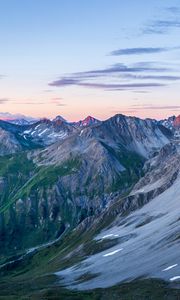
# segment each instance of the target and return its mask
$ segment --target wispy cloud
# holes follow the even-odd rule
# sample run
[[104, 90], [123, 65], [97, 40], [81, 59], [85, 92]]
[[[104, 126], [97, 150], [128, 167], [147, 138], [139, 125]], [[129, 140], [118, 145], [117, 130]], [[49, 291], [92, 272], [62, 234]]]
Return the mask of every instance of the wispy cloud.
[[56, 106], [62, 106], [60, 107], [65, 106], [67, 105], [64, 103], [57, 103]]
[[168, 8], [167, 6], [165, 10], [175, 15], [178, 13], [180, 13], [180, 7], [176, 6], [169, 6]]
[[47, 89], [42, 92], [49, 93], [54, 92], [52, 91], [54, 90]]
[[16, 101], [15, 104], [20, 105], [30, 105], [32, 106], [45, 105], [46, 103], [50, 105], [51, 104], [58, 106], [64, 106], [67, 104], [62, 103], [62, 98], [58, 97], [54, 97], [54, 98], [44, 101], [40, 100], [42, 101], [28, 100]]
[[115, 50], [110, 53], [110, 55], [115, 56], [132, 55], [150, 54], [159, 53], [175, 50], [180, 49], [180, 47], [147, 47], [138, 47], [136, 48], [127, 48]]
[[135, 90], [132, 92], [137, 93], [144, 94], [149, 93], [149, 91], [143, 90]]
[[62, 103], [63, 98], [59, 97], [56, 97], [51, 99], [51, 103], [56, 105], [57, 106], [66, 106], [66, 104], [64, 103]]
[[49, 84], [52, 86], [59, 87], [63, 87], [68, 85], [71, 86], [76, 85], [74, 86], [79, 86], [89, 88], [99, 89], [110, 90], [123, 90], [137, 88], [147, 88], [156, 87], [165, 86], [165, 84], [152, 82], [153, 83], [129, 83], [125, 84], [107, 83], [98, 83], [82, 82], [78, 80], [69, 81], [64, 83], [64, 79], [60, 79], [60, 80], [53, 81], [53, 82]]
[[153, 20], [152, 20], [146, 24], [142, 30], [142, 33], [145, 34], [165, 34], [169, 32], [170, 30], [180, 28], [180, 7], [178, 6], [169, 6], [164, 9], [164, 14], [166, 11], [166, 16], [162, 17], [159, 17], [159, 19]]
[[31, 101], [24, 101], [20, 102], [16, 102], [16, 104], [20, 105], [24, 104], [23, 105], [25, 104], [26, 105], [44, 105], [44, 102], [38, 102], [40, 101], [35, 102]]
[[133, 114], [137, 112], [136, 110], [130, 109], [125, 110], [119, 109], [121, 110], [114, 109], [116, 110], [112, 110], [110, 111], [114, 114]]
[[137, 104], [133, 105], [132, 104], [131, 109], [133, 108], [137, 110], [178, 110], [180, 109], [180, 105], [152, 105], [142, 104], [138, 105], [140, 104], [135, 105]]
[[72, 81], [75, 80], [75, 78], [90, 78], [102, 76], [106, 75], [117, 74], [121, 74], [131, 72], [133, 73], [138, 72], [163, 72], [169, 70], [167, 67], [162, 66], [158, 66], [158, 65], [157, 61], [156, 64], [153, 62], [139, 62], [139, 63], [128, 65], [122, 63], [118, 63], [111, 66], [103, 69], [99, 69], [82, 72], [79, 72], [72, 74], [76, 77], [73, 79], [72, 77], [66, 78], [67, 80], [67, 85], [72, 79]]
[[10, 99], [6, 98], [0, 98], [0, 104], [4, 104], [10, 101]]
[[73, 85], [79, 85], [80, 81], [79, 79], [76, 79], [63, 77], [61, 79], [53, 81], [54, 82], [49, 83], [50, 86], [57, 86], [61, 87]]
[[143, 29], [143, 33], [146, 34], [162, 34], [167, 33], [170, 29], [179, 28], [180, 28], [180, 21], [178, 20], [158, 20], [151, 23], [145, 28]]
[[56, 97], [52, 98], [52, 101], [60, 101], [64, 98], [59, 97]]
[[131, 79], [153, 80], [171, 81], [175, 81], [180, 80], [180, 76], [166, 75], [138, 75], [130, 74], [126, 74], [124, 77]]
[[122, 90], [140, 88], [151, 88], [164, 86], [168, 84], [168, 82], [180, 80], [180, 76], [171, 75], [166, 73], [173, 71], [174, 67], [159, 64], [156, 62], [140, 62], [129, 65], [119, 63], [103, 69], [96, 69], [88, 71], [82, 72], [77, 72], [70, 74], [68, 74], [60, 78], [49, 83], [49, 86], [54, 87], [62, 87], [77, 86], [86, 88], [90, 88], [108, 90]]
[[124, 107], [122, 110], [122, 108], [118, 110], [116, 109], [111, 110], [112, 112], [113, 113], [117, 113], [130, 114], [145, 113], [143, 112], [147, 110], [162, 111], [168, 111], [174, 114], [175, 110], [176, 112], [180, 110], [180, 105], [162, 105], [144, 104], [136, 104], [128, 107]]

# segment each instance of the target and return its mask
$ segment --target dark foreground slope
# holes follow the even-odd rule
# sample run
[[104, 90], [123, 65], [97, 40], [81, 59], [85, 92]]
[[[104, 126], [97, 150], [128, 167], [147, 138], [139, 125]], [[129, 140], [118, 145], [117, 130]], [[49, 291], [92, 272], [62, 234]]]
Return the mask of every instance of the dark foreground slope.
[[130, 300], [134, 299], [143, 300], [178, 300], [180, 295], [179, 289], [174, 288], [164, 282], [156, 280], [145, 280], [135, 281], [130, 283], [126, 283], [109, 288], [105, 289], [96, 289], [92, 291], [71, 291], [64, 288], [60, 287], [55, 284], [51, 286], [52, 278], [46, 277], [48, 278], [39, 279], [23, 282], [15, 282], [8, 284], [5, 282], [0, 284], [1, 290], [0, 295], [0, 299], [5, 300], [63, 300], [107, 300], [111, 299], [116, 300]]

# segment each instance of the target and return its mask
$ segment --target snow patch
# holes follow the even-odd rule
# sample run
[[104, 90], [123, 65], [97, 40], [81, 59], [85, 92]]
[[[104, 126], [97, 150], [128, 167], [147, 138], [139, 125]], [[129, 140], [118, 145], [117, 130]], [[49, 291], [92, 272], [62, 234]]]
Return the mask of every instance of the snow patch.
[[102, 239], [106, 239], [110, 237], [119, 237], [119, 235], [117, 234], [110, 234], [103, 236]]
[[170, 281], [173, 281], [180, 280], [180, 276], [177, 276], [170, 278]]
[[173, 269], [171, 268], [176, 268], [174, 267], [178, 266], [178, 264], [173, 264], [175, 265], [172, 265], [168, 267], [161, 271], [163, 271], [163, 272]]
[[106, 257], [111, 256], [123, 250], [121, 247], [120, 249], [118, 249], [114, 251], [103, 255], [103, 257]]

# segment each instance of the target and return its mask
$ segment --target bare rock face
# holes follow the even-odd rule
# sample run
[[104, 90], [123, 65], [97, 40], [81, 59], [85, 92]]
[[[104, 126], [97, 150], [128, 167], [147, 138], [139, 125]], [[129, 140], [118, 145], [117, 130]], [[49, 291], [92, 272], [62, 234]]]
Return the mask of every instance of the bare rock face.
[[99, 124], [102, 122], [98, 120], [91, 116], [87, 116], [84, 120], [81, 120], [75, 123], [72, 123], [77, 127], [86, 127]]
[[176, 117], [174, 121], [174, 126], [176, 129], [180, 129], [180, 115]]
[[117, 115], [103, 122], [100, 122], [93, 118], [89, 117], [83, 121], [82, 125], [76, 126], [72, 123], [69, 123], [60, 117], [58, 117], [53, 120], [43, 119], [35, 123], [27, 125], [19, 125], [13, 124], [0, 120], [0, 140], [2, 140], [2, 144], [0, 148], [0, 154], [2, 155], [16, 152], [24, 149], [28, 150], [36, 148], [45, 147], [57, 143], [58, 141], [61, 143], [70, 138], [67, 143], [69, 143], [69, 149], [71, 146], [73, 152], [73, 145], [71, 145], [71, 137], [75, 135], [77, 140], [78, 136], [84, 141], [91, 138], [105, 143], [112, 147], [120, 145], [129, 151], [133, 151], [147, 158], [152, 155], [154, 151], [158, 150], [168, 142], [171, 134], [162, 125], [161, 127], [152, 120], [143, 120], [133, 117], [127, 117], [123, 115]]
[[11, 133], [0, 128], [0, 154], [1, 156], [4, 155], [15, 153], [21, 150], [22, 148], [20, 144], [19, 144], [17, 139]]
[[158, 155], [146, 162], [144, 166], [145, 175], [135, 186], [132, 192], [136, 191], [136, 190], [140, 192], [142, 187], [142, 192], [145, 192], [145, 186], [147, 190], [152, 190], [164, 185], [169, 184], [172, 178], [177, 177], [174, 175], [179, 173], [180, 164], [179, 160], [180, 156], [177, 149], [173, 143], [172, 143], [165, 145], [160, 151]]
[[[166, 173], [164, 158], [168, 156], [170, 139], [161, 128], [151, 120], [142, 120], [138, 118], [128, 117], [117, 115], [104, 122], [90, 127], [84, 127], [72, 132], [72, 128], [59, 118], [53, 121], [45, 119], [29, 128], [30, 132], [20, 131], [19, 127], [12, 124], [1, 124], [8, 130], [2, 129], [2, 140], [9, 151], [15, 151], [23, 141], [35, 140], [39, 136], [47, 142], [46, 137], [57, 131], [58, 135], [62, 129], [69, 131], [69, 135], [61, 139], [49, 146], [35, 151], [31, 151], [26, 155], [22, 152], [14, 156], [4, 158], [4, 166], [1, 172], [2, 180], [1, 189], [0, 232], [1, 248], [8, 249], [26, 247], [57, 238], [68, 223], [71, 229], [75, 227], [87, 218], [94, 216], [98, 217], [101, 213], [122, 196], [129, 194], [133, 187], [145, 173], [154, 172], [153, 178], [157, 179], [161, 173]], [[135, 195], [130, 195], [123, 203], [122, 211], [127, 211], [130, 207], [135, 208], [144, 203], [146, 197], [148, 202], [149, 196], [139, 196], [137, 190], [145, 185], [152, 184], [149, 173], [133, 191]], [[153, 172], [153, 164], [157, 166], [162, 159], [162, 170]], [[148, 163], [144, 164], [150, 157], [153, 157]], [[160, 151], [159, 158], [154, 157]], [[159, 150], [165, 146], [167, 150]], [[14, 137], [18, 137], [18, 144]]]
[[8, 183], [7, 185], [7, 181], [6, 178], [2, 177], [0, 177], [0, 196], [3, 195], [4, 191], [7, 187]]
[[[24, 253], [21, 257], [22, 263], [22, 269], [28, 254], [34, 255], [33, 249], [41, 249], [46, 246], [46, 251], [39, 251], [38, 256], [40, 263], [42, 253], [43, 273], [46, 269], [44, 257], [47, 257], [47, 265], [51, 264], [53, 258], [57, 262], [62, 259], [61, 255], [63, 247], [76, 256], [90, 239], [95, 238], [90, 244], [93, 250], [90, 254], [86, 254], [86, 261], [69, 269], [65, 269], [59, 274], [66, 284], [78, 284], [80, 288], [91, 288], [109, 286], [131, 279], [141, 278], [150, 274], [152, 277], [166, 279], [164, 270], [169, 266], [175, 265], [180, 266], [179, 255], [179, 207], [180, 159], [179, 138], [173, 136], [169, 130], [151, 120], [145, 120], [117, 115], [104, 122], [88, 127], [84, 126], [74, 132], [70, 130], [68, 135], [49, 146], [33, 151], [17, 153], [0, 158], [0, 259], [4, 262], [4, 257]], [[12, 150], [18, 135], [17, 146], [21, 145], [20, 135], [24, 141], [31, 138], [35, 141], [35, 137], [42, 136], [47, 143], [46, 134], [67, 128], [64, 120], [58, 117], [55, 121], [43, 120], [38, 124], [33, 124], [34, 131], [24, 133], [15, 127], [2, 128], [2, 144], [6, 151]], [[8, 258], [5, 268], [15, 271], [16, 263], [21, 267], [19, 258], [13, 258], [13, 264]], [[78, 282], [78, 278], [90, 272], [94, 274], [98, 271], [97, 277], [86, 281]], [[116, 247], [110, 250], [101, 247], [107, 238], [111, 240], [110, 247]], [[96, 247], [98, 243], [99, 249], [97, 254]], [[55, 267], [57, 273], [57, 264], [53, 263]], [[26, 261], [31, 264], [31, 259]]]
[[100, 138], [104, 136], [109, 140], [110, 144], [121, 143], [125, 148], [135, 152], [145, 157], [145, 158], [149, 158], [155, 151], [161, 149], [165, 144], [169, 143], [169, 135], [168, 137], [169, 132], [164, 132], [164, 127], [160, 127], [157, 123], [156, 125], [153, 120], [144, 120], [134, 117], [129, 117], [122, 115], [115, 115], [115, 116], [107, 120], [101, 124], [101, 126], [94, 128], [94, 132], [96, 131]]
[[39, 144], [43, 146], [47, 146], [52, 144], [58, 141], [59, 140], [63, 140], [72, 134], [76, 132], [76, 128], [72, 125], [68, 123], [62, 118], [58, 116], [53, 120], [45, 119], [45, 118], [35, 123], [25, 127], [23, 132], [21, 133], [22, 137], [28, 138], [33, 140], [33, 142]]
[[[115, 202], [104, 210], [98, 217], [87, 218], [75, 229], [84, 232], [94, 232], [99, 233], [93, 238], [97, 243], [101, 245], [106, 241], [114, 241], [114, 245], [108, 249], [102, 249], [95, 254], [94, 253], [84, 257], [81, 263], [55, 273], [63, 278], [61, 282], [76, 289], [86, 289], [112, 286], [118, 283], [140, 278], [140, 276], [153, 277], [169, 281], [176, 281], [176, 277], [180, 270], [179, 246], [179, 240], [180, 224], [179, 213], [180, 193], [179, 189], [180, 179], [180, 149], [176, 139], [162, 148], [161, 148], [157, 155], [147, 160], [144, 166], [144, 174], [134, 186], [128, 196], [117, 198]], [[97, 277], [84, 282], [77, 281], [79, 277], [88, 273], [93, 274], [98, 271]], [[84, 244], [81, 242], [78, 249]], [[177, 281], [177, 287], [179, 287], [179, 281]]]
[[[94, 219], [91, 220], [96, 226], [105, 220], [109, 218], [114, 218], [118, 215], [123, 217], [139, 209], [144, 206], [148, 203], [153, 199], [167, 190], [175, 183], [180, 173], [180, 155], [179, 146], [176, 146], [173, 142], [166, 145], [160, 150], [159, 154], [152, 158], [146, 161], [143, 168], [144, 174], [134, 186], [128, 196], [124, 197], [121, 197], [117, 194], [110, 204], [103, 212], [98, 219], [94, 220]], [[82, 228], [84, 223], [82, 223], [81, 226]]]

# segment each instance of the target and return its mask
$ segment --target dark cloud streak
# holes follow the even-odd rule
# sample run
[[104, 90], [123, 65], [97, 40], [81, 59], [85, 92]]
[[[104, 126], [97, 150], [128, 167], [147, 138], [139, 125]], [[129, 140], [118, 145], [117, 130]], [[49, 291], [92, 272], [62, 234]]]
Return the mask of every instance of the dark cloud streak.
[[127, 48], [115, 50], [110, 53], [110, 55], [114, 56], [129, 55], [145, 54], [149, 54], [165, 52], [168, 51], [168, 48], [163, 48], [159, 47], [155, 48], [149, 47], [144, 48], [138, 47], [140, 48]]
[[152, 54], [157, 53], [161, 53], [175, 50], [180, 49], [180, 47], [147, 47], [139, 47], [135, 48], [127, 48], [115, 50], [110, 53], [110, 55], [115, 56], [132, 55]]
[[137, 75], [131, 74], [127, 74], [123, 77], [131, 79], [133, 79], [151, 80], [156, 80], [171, 81], [175, 81], [180, 80], [180, 76], [166, 75]]
[[12, 100], [9, 100], [11, 99], [6, 98], [0, 98], [0, 104], [4, 104]]
[[165, 86], [164, 84], [158, 83], [131, 83], [123, 84], [105, 83], [96, 83], [82, 82], [77, 80], [73, 81], [69, 81], [69, 83], [66, 82], [64, 86], [64, 79], [60, 79], [49, 84], [52, 86], [58, 87], [67, 86], [67, 85], [72, 86], [72, 85], [84, 87], [89, 88], [111, 90], [122, 90], [136, 88], [145, 88], [158, 87]]

